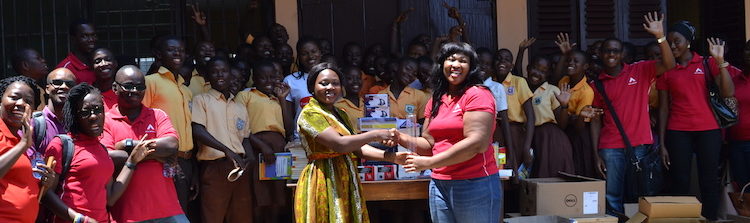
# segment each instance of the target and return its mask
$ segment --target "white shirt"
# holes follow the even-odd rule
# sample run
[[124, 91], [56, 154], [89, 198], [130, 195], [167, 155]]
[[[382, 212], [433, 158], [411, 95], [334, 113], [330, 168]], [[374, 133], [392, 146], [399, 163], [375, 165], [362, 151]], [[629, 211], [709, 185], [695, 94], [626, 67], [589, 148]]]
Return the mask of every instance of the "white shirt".
[[492, 80], [492, 78], [487, 78], [484, 82], [483, 84], [488, 87], [491, 91], [495, 99], [496, 105], [496, 111], [498, 112], [503, 111], [508, 109], [507, 102], [507, 95], [506, 95], [504, 86], [500, 83]]
[[[309, 92], [307, 86], [307, 81], [310, 74], [299, 71], [294, 73], [293, 73], [286, 76], [283, 81], [285, 83], [290, 87], [290, 93], [286, 96], [286, 100], [294, 104], [295, 114], [294, 123], [297, 124], [297, 118], [299, 115], [301, 110], [309, 101], [312, 96]], [[297, 134], [296, 127], [294, 133], [295, 137]]]

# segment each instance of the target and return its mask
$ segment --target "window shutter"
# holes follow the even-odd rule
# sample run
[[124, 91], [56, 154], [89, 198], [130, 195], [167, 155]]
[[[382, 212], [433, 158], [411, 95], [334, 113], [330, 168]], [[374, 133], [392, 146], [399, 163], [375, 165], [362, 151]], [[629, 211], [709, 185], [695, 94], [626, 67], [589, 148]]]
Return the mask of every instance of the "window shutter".
[[[557, 0], [531, 0], [529, 5], [534, 7], [530, 7], [529, 19], [530, 29], [530, 36], [537, 38], [536, 42], [531, 48], [529, 54], [533, 56], [538, 55], [551, 55], [560, 52], [554, 42], [558, 33], [562, 32], [569, 33], [571, 42], [579, 42], [577, 9], [578, 5], [576, 0], [567, 0], [563, 1]], [[503, 47], [514, 47], [509, 49], [515, 53], [517, 50], [517, 45]]]

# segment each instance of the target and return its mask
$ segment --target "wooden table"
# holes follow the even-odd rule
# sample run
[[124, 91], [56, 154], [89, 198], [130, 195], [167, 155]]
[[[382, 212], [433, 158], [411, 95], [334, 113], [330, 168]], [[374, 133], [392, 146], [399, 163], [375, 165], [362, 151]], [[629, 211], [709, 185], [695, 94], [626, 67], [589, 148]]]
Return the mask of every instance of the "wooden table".
[[[362, 186], [364, 197], [366, 201], [377, 201], [400, 200], [413, 200], [428, 199], [428, 186], [431, 179], [415, 179], [413, 180], [396, 180], [374, 181], [363, 181]], [[296, 184], [287, 184], [287, 186], [293, 189], [296, 189]]]

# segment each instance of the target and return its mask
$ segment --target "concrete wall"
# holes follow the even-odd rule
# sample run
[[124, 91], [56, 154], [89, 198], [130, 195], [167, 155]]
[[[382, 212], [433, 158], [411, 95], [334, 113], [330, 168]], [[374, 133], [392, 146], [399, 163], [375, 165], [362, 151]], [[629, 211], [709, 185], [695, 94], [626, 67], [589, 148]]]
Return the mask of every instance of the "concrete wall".
[[[528, 17], [527, 0], [496, 0], [497, 30], [497, 37], [498, 49], [503, 48], [508, 48], [515, 54], [518, 48], [518, 44], [524, 39], [528, 38]], [[529, 59], [525, 58], [524, 61], [524, 67], [525, 67]]]
[[[275, 8], [276, 22], [286, 27], [289, 37], [288, 43], [294, 51], [297, 42], [299, 39], [298, 9], [297, 4], [297, 0], [275, 0]], [[296, 51], [294, 55], [296, 56]]]

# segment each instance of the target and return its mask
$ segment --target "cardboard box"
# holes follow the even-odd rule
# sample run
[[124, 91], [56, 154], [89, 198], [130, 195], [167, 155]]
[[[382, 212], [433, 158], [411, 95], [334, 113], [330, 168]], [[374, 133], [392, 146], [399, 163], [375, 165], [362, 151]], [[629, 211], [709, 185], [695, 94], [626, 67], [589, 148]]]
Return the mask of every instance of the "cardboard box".
[[556, 215], [569, 218], [582, 217], [591, 217], [604, 216], [605, 208], [605, 181], [579, 176], [564, 174], [564, 177], [550, 178], [539, 178], [525, 179], [521, 181], [520, 210], [521, 214], [526, 215]]
[[376, 168], [375, 168], [372, 166], [358, 166], [360, 180], [363, 181], [373, 181], [375, 180], [375, 176]]
[[705, 223], [706, 219], [702, 217], [690, 218], [651, 218], [642, 213], [637, 213], [637, 214], [631, 217], [626, 223]]
[[605, 215], [606, 216], [596, 217], [590, 217], [574, 218], [570, 218], [569, 221], [571, 223], [618, 223], [618, 218], [613, 216]]
[[569, 223], [570, 221], [566, 218], [561, 217], [557, 216], [521, 216], [523, 217], [518, 217], [508, 218], [504, 219], [504, 222], [509, 223]]
[[660, 218], [701, 218], [701, 209], [702, 205], [695, 197], [689, 196], [656, 196], [654, 197], [641, 197], [639, 200], [639, 212], [647, 216], [651, 219]]
[[396, 176], [396, 165], [377, 165], [375, 166], [376, 170], [376, 176], [375, 180], [394, 180], [396, 179], [395, 174]]

